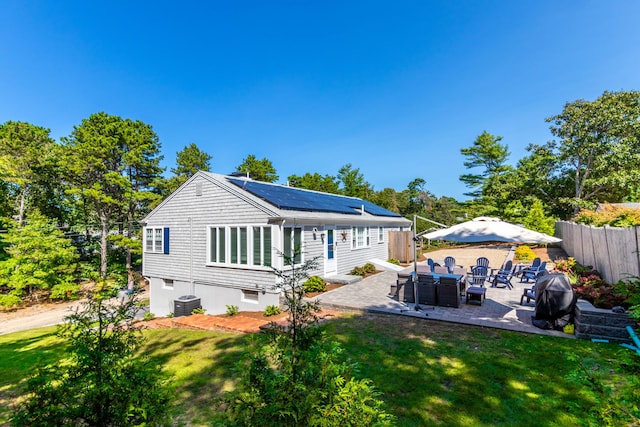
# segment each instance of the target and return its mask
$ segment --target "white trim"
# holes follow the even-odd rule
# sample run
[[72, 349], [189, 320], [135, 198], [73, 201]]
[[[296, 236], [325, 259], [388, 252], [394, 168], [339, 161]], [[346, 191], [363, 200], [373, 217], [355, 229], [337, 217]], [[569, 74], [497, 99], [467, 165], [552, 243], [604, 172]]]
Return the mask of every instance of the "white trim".
[[[274, 237], [273, 226], [264, 224], [237, 224], [233, 225], [206, 225], [206, 258], [205, 265], [210, 266], [231, 267], [249, 269], [268, 269], [273, 265], [274, 255]], [[254, 264], [254, 229], [260, 229], [260, 260], [258, 264]], [[224, 254], [224, 261], [212, 261], [212, 243], [211, 238], [213, 229], [217, 229], [216, 248], [217, 259], [220, 259], [220, 254]], [[266, 248], [265, 235], [266, 228], [270, 231], [269, 235], [270, 247]], [[242, 233], [244, 229], [245, 243], [243, 246], [243, 239], [238, 238]], [[246, 262], [241, 263], [243, 252], [246, 252]], [[224, 235], [224, 246], [221, 247], [220, 236]], [[266, 255], [269, 254], [269, 265], [265, 265]], [[236, 247], [232, 248], [232, 240], [236, 239]], [[231, 262], [232, 256], [236, 258], [236, 262]]]
[[[144, 252], [149, 253], [164, 253], [164, 228], [155, 226], [156, 227], [144, 227], [144, 235], [143, 246]], [[148, 244], [148, 237], [147, 235], [150, 230], [152, 234], [151, 237], [151, 249], [149, 249]], [[158, 242], [157, 238], [159, 234], [160, 239]]]
[[370, 226], [351, 226], [351, 249], [354, 250], [370, 248], [371, 246]]

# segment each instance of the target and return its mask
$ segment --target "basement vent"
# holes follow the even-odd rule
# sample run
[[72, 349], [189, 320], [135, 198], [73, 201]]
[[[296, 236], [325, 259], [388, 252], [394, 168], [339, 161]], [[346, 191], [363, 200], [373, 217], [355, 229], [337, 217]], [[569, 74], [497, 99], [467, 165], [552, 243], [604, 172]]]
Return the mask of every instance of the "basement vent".
[[259, 295], [258, 291], [248, 290], [243, 290], [242, 293], [242, 301], [245, 302], [250, 302], [255, 303], [259, 302]]

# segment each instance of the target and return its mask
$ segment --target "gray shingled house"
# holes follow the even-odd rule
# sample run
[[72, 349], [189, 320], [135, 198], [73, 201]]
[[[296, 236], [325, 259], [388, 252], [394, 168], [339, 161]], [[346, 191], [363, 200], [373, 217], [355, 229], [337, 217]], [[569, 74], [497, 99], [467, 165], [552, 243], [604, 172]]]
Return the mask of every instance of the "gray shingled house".
[[313, 274], [329, 279], [332, 275], [345, 274], [371, 260], [388, 258], [388, 231], [407, 229], [412, 223], [399, 215], [364, 200], [205, 172], [198, 172], [143, 219], [143, 274], [150, 282], [150, 311], [162, 317], [174, 311], [175, 299], [194, 294], [209, 314], [225, 313], [227, 305], [237, 305], [240, 310], [257, 311], [279, 303], [279, 292], [276, 288], [276, 278], [272, 268], [285, 269], [282, 254], [298, 253], [295, 262], [316, 258], [320, 265]]

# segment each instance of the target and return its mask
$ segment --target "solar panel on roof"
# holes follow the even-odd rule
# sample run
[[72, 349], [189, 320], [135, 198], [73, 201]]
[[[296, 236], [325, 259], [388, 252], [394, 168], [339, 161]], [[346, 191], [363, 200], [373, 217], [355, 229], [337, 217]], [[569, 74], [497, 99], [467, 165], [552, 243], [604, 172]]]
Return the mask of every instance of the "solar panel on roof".
[[385, 209], [370, 202], [358, 199], [326, 193], [315, 192], [272, 184], [263, 183], [255, 181], [242, 180], [227, 177], [228, 181], [273, 205], [281, 209], [290, 210], [329, 212], [358, 215], [363, 206], [365, 211], [372, 215], [379, 216], [385, 216], [400, 217], [400, 215]]

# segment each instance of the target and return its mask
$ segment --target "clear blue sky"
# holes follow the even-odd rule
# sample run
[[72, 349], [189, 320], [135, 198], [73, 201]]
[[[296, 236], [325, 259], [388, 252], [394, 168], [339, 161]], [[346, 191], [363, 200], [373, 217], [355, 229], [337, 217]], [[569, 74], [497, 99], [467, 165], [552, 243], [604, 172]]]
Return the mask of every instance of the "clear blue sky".
[[443, 1], [125, 1], [3, 0], [0, 5], [0, 121], [24, 121], [51, 129], [52, 136], [58, 140], [91, 114], [101, 111], [151, 124], [161, 140], [167, 171], [174, 166], [176, 152], [192, 142], [211, 155], [213, 172], [231, 173], [249, 153], [272, 161], [283, 183], [288, 175], [308, 172], [335, 175], [340, 167], [351, 162], [378, 191], [388, 187], [401, 191], [416, 177], [424, 178], [431, 193], [462, 198], [466, 189], [458, 179], [465, 171], [460, 148], [468, 147], [483, 130], [503, 137], [511, 152], [509, 163], [515, 164], [530, 143], [542, 144], [552, 138], [544, 119], [560, 112], [566, 102], [582, 98], [592, 101], [605, 91], [640, 89], [640, 2], [628, 0], [576, 1], [513, 0]]

